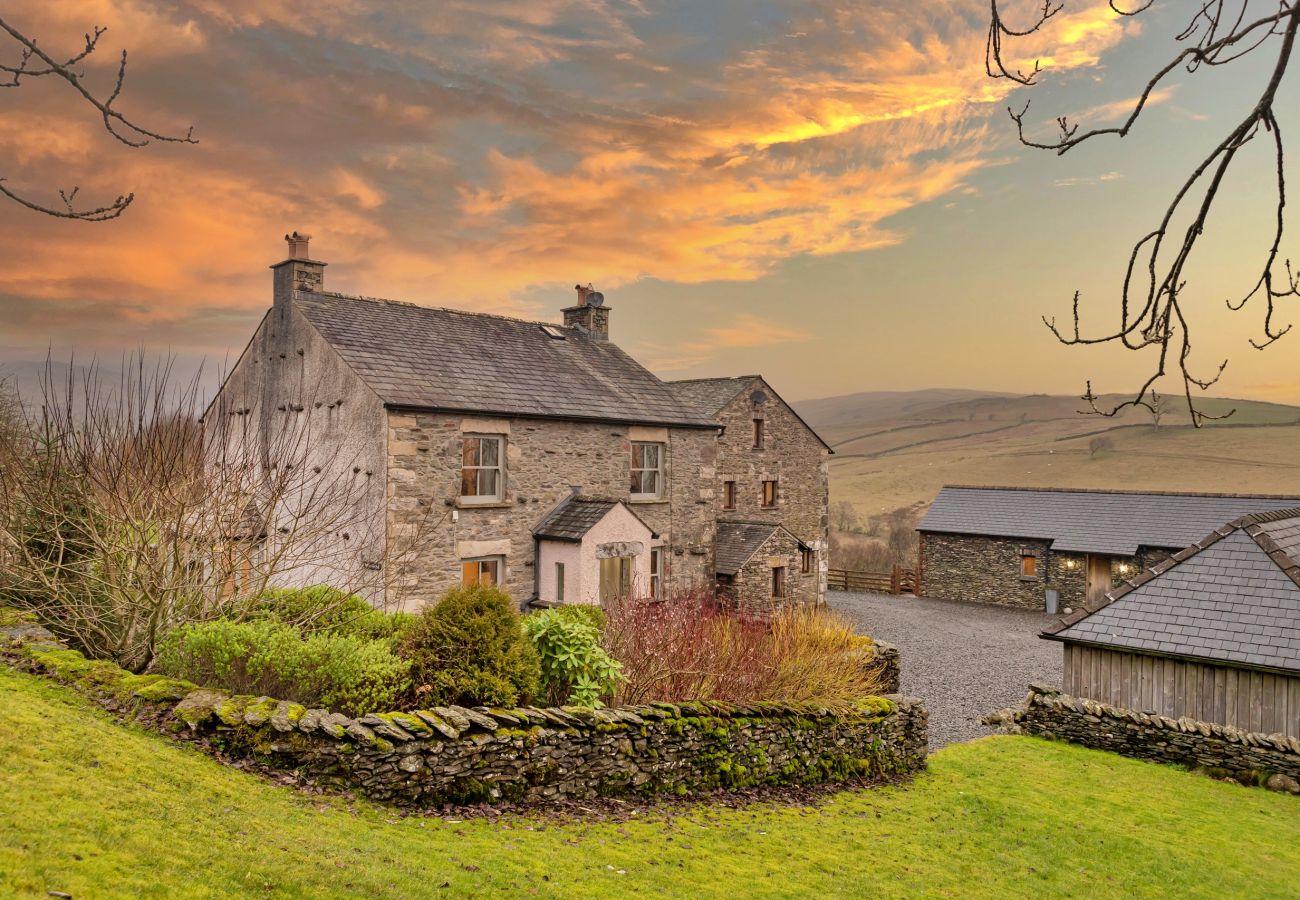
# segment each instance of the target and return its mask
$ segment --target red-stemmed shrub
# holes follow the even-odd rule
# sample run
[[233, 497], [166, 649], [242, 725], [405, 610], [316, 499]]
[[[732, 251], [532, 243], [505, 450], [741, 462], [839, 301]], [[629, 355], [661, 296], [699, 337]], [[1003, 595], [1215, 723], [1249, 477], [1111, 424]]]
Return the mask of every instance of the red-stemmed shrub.
[[769, 700], [845, 703], [878, 693], [880, 685], [870, 639], [854, 633], [851, 622], [822, 607], [803, 606], [776, 610], [769, 620], [747, 616], [718, 602], [712, 590], [699, 587], [675, 591], [658, 600], [628, 598], [606, 607], [605, 649], [622, 664], [623, 679], [613, 700], [620, 705], [705, 699], [742, 703]]

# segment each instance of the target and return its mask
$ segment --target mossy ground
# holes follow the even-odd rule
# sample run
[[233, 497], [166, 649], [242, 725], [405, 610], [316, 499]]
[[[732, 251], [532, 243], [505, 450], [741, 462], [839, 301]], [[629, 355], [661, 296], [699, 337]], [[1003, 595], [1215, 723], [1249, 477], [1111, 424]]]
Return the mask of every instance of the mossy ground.
[[0, 667], [0, 896], [44, 896], [52, 889], [78, 897], [599, 895], [730, 896], [1081, 896], [1285, 897], [1300, 883], [1300, 799], [1222, 784], [1172, 769], [1030, 738], [993, 738], [948, 748], [931, 758], [930, 770], [905, 786], [845, 792], [816, 809], [765, 804], [729, 810], [707, 804], [620, 823], [403, 817], [386, 807], [307, 795], [228, 768], [194, 750], [113, 721], [68, 689]]

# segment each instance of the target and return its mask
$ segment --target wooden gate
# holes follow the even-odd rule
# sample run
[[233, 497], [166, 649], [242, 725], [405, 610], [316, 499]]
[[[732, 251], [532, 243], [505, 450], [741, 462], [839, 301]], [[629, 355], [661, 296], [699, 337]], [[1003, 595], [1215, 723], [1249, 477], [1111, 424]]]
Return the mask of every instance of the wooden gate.
[[835, 569], [828, 569], [828, 589], [833, 590], [888, 594], [914, 594], [917, 589], [917, 578], [914, 570], [895, 565], [891, 571], [883, 572], [875, 572]]

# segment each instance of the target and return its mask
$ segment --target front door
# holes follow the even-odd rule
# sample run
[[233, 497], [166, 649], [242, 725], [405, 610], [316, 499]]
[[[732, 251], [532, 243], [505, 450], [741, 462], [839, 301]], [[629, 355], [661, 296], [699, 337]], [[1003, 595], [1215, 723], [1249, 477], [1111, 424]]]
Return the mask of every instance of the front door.
[[1089, 555], [1087, 559], [1087, 584], [1086, 599], [1089, 607], [1095, 606], [1104, 601], [1104, 595], [1112, 588], [1112, 579], [1111, 558], [1107, 556]]
[[618, 600], [625, 599], [631, 595], [634, 565], [634, 557], [615, 557], [600, 559], [600, 580], [599, 587], [601, 604], [610, 604]]

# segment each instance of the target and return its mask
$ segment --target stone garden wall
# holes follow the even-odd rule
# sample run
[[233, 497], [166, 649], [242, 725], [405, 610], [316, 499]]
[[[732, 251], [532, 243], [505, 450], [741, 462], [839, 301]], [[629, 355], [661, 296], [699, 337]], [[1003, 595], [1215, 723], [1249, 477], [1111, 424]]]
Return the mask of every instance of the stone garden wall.
[[1284, 735], [1242, 731], [1232, 726], [1209, 723], [1188, 718], [1177, 719], [1110, 706], [1092, 700], [1072, 697], [1048, 688], [1032, 686], [1023, 705], [986, 715], [984, 722], [1007, 732], [1039, 735], [1146, 760], [1203, 769], [1246, 783], [1261, 783], [1273, 789], [1300, 793], [1300, 739]]
[[114, 708], [233, 755], [253, 758], [271, 768], [291, 771], [321, 786], [354, 790], [377, 800], [424, 805], [447, 803], [668, 793], [679, 795], [719, 788], [826, 783], [914, 772], [925, 765], [928, 714], [917, 700], [895, 696], [868, 698], [848, 708], [768, 703], [740, 706], [711, 702], [661, 704], [594, 710], [576, 707], [501, 709], [451, 707], [351, 717], [264, 697], [233, 696], [160, 676], [132, 675], [107, 662], [94, 662], [62, 646], [37, 625], [0, 628], [0, 655], [30, 670], [51, 675]]

